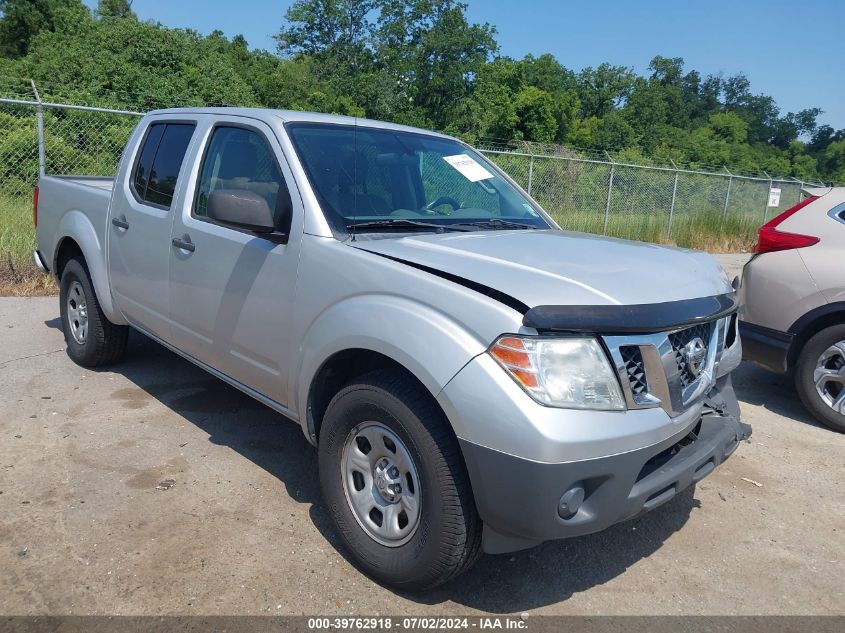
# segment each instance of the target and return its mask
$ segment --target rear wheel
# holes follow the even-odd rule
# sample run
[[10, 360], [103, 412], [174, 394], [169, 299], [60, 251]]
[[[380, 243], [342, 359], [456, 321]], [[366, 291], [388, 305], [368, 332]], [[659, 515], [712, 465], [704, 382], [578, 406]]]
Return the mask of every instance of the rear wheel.
[[797, 390], [802, 401], [815, 418], [828, 427], [840, 432], [845, 432], [845, 324], [826, 328], [815, 335], [806, 343], [799, 356], [795, 377]]
[[70, 260], [64, 268], [60, 282], [60, 310], [63, 329], [68, 354], [73, 361], [82, 366], [93, 367], [117, 362], [123, 355], [126, 345], [129, 327], [112, 324], [104, 314], [94, 291], [89, 272], [83, 258], [79, 257]]
[[379, 582], [404, 590], [426, 590], [445, 582], [469, 568], [480, 556], [481, 528], [460, 450], [447, 422], [428, 392], [411, 379], [396, 372], [380, 370], [370, 373], [344, 388], [333, 398], [326, 411], [319, 438], [319, 468], [321, 488], [330, 513], [341, 539], [356, 565]]

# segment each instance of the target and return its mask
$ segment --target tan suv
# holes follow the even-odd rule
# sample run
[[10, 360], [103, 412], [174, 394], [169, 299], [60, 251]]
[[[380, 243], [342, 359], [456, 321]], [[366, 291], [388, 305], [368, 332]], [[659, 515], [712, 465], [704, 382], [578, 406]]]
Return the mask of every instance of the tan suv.
[[845, 187], [803, 190], [807, 198], [761, 227], [755, 254], [744, 268], [740, 290], [740, 331], [745, 358], [775, 372], [793, 374], [799, 396], [809, 411], [824, 425], [845, 433]]

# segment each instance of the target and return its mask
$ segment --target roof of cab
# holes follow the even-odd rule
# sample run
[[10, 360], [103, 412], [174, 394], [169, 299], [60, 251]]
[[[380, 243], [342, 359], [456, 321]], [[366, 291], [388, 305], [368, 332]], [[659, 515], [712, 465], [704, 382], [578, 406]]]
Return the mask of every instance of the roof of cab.
[[303, 122], [354, 125], [365, 127], [420, 133], [452, 139], [453, 137], [429, 130], [369, 119], [348, 116], [290, 110], [238, 107], [201, 107], [189, 108], [173, 108], [150, 111], [147, 115], [175, 115], [198, 114], [240, 116], [252, 118], [269, 122], [273, 119], [279, 119], [285, 122]]

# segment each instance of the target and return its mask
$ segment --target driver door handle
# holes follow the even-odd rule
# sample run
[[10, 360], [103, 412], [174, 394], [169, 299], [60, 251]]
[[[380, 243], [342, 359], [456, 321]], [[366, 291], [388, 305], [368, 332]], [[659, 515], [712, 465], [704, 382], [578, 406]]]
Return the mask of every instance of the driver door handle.
[[185, 240], [181, 238], [172, 238], [172, 245], [177, 248], [190, 252], [195, 252], [195, 246], [192, 242]]
[[129, 230], [129, 224], [126, 220], [124, 216], [120, 218], [112, 218], [111, 222], [113, 226], [117, 227], [124, 230]]

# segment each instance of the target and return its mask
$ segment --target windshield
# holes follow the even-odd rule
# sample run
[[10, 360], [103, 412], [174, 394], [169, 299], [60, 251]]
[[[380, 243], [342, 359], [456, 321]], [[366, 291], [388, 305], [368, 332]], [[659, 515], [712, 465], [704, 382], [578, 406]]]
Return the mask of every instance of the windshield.
[[296, 150], [327, 218], [335, 231], [341, 233], [391, 230], [418, 231], [552, 228], [534, 204], [520, 193], [480, 155], [456, 141], [418, 133], [347, 125], [308, 123], [288, 123], [287, 127]]

